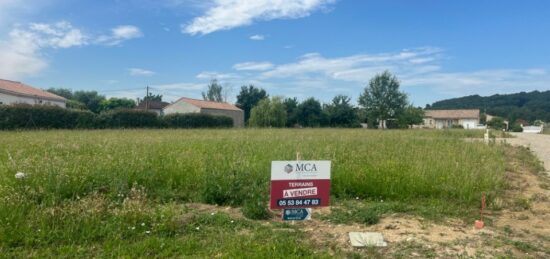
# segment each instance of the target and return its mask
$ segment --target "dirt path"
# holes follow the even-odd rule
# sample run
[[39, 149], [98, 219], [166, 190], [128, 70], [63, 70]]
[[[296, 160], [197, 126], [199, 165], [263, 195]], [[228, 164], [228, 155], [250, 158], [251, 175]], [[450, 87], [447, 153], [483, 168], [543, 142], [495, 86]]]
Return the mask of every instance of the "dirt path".
[[507, 142], [513, 145], [518, 145], [528, 147], [533, 151], [540, 160], [544, 162], [545, 171], [550, 175], [550, 135], [539, 134], [519, 133], [512, 133], [515, 138], [506, 139]]

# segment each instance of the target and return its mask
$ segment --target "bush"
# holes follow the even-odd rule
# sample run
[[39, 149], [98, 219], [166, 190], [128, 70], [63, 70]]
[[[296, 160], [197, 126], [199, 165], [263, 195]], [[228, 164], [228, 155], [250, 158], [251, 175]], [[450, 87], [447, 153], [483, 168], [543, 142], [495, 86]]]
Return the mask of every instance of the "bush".
[[221, 116], [205, 114], [193, 113], [191, 114], [170, 114], [163, 117], [162, 120], [164, 125], [169, 128], [228, 128], [233, 126], [233, 119], [229, 117], [225, 116]]
[[517, 124], [514, 124], [511, 129], [512, 132], [523, 132], [523, 127], [522, 129], [521, 125]]
[[104, 128], [157, 128], [161, 126], [161, 124], [158, 118], [156, 113], [147, 111], [140, 110], [126, 109], [118, 109], [102, 113], [98, 118], [97, 126]]
[[19, 105], [7, 106], [0, 106], [0, 129], [62, 129], [85, 128], [94, 127], [95, 114], [85, 111], [66, 109], [55, 106], [34, 106], [23, 104], [17, 104]]
[[493, 119], [487, 122], [487, 126], [490, 128], [497, 130], [501, 130], [506, 128], [506, 124], [503, 118], [499, 117], [494, 117]]
[[148, 111], [128, 109], [117, 109], [102, 113], [98, 115], [89, 111], [71, 109], [67, 109], [55, 106], [31, 105], [21, 104], [19, 105], [0, 105], [0, 130], [23, 129], [84, 129], [107, 128], [214, 128], [228, 128], [233, 126], [233, 119], [226, 116], [220, 116], [205, 114], [173, 114], [162, 117], [158, 117], [156, 113]]
[[266, 202], [261, 199], [253, 199], [245, 201], [244, 205], [241, 210], [244, 216], [247, 218], [255, 220], [264, 220], [268, 219], [272, 217], [271, 213], [267, 207]]
[[77, 115], [76, 116], [75, 122], [76, 120], [75, 128], [82, 129], [86, 129], [95, 128], [96, 126], [97, 115], [90, 111], [81, 111], [73, 110], [73, 114]]

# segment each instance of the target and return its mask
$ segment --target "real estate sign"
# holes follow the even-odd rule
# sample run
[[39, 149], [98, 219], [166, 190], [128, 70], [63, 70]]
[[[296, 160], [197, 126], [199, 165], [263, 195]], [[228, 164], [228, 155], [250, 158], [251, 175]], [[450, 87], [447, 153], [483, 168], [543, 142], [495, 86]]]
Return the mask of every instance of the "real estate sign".
[[270, 209], [276, 209], [303, 208], [324, 207], [329, 206], [331, 161], [273, 161], [271, 172], [271, 192]]

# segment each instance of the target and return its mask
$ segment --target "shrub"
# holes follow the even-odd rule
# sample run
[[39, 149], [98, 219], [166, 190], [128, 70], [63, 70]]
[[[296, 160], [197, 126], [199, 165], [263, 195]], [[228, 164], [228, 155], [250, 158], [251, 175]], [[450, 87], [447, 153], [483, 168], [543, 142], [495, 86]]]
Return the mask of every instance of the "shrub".
[[227, 128], [233, 126], [233, 119], [229, 117], [225, 116], [221, 116], [205, 114], [194, 113], [190, 114], [171, 114], [167, 115], [162, 118], [163, 123], [166, 127], [173, 128]]
[[158, 117], [156, 113], [148, 111], [128, 109], [117, 109], [105, 112], [98, 115], [89, 111], [71, 109], [67, 109], [55, 106], [51, 106], [19, 104], [20, 105], [0, 105], [0, 130], [21, 129], [83, 129], [106, 128], [213, 128], [228, 128], [233, 126], [233, 119], [229, 117], [205, 114], [173, 114], [162, 117]]
[[75, 128], [82, 129], [96, 128], [96, 123], [97, 115], [90, 111], [78, 111], [74, 110], [73, 112], [76, 116], [76, 120]]
[[85, 128], [94, 127], [95, 115], [91, 112], [66, 109], [55, 106], [47, 106], [43, 105], [37, 106], [33, 106], [25, 104], [17, 104], [19, 105], [5, 106], [0, 106], [0, 129], [62, 129]]
[[97, 122], [97, 126], [104, 128], [157, 128], [161, 126], [158, 118], [156, 113], [147, 111], [140, 110], [124, 109], [117, 109], [100, 114]]
[[497, 130], [501, 130], [506, 128], [506, 124], [503, 118], [499, 117], [494, 117], [493, 119], [487, 122], [487, 126], [490, 128]]
[[512, 132], [523, 132], [523, 127], [522, 129], [521, 125], [517, 124], [514, 124], [511, 129]]
[[265, 220], [271, 218], [272, 214], [271, 213], [267, 207], [266, 202], [261, 199], [253, 199], [245, 201], [244, 205], [241, 210], [244, 216], [247, 218], [255, 220]]

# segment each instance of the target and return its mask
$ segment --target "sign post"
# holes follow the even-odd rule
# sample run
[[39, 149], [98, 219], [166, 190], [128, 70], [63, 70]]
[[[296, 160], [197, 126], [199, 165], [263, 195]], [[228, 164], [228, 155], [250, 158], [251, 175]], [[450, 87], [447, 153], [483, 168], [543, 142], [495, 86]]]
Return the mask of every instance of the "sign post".
[[273, 161], [271, 172], [271, 186], [270, 209], [296, 209], [320, 207], [325, 207], [329, 206], [330, 190], [330, 185], [331, 161]]

